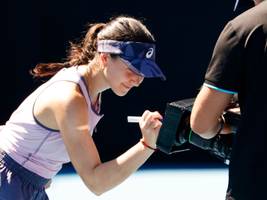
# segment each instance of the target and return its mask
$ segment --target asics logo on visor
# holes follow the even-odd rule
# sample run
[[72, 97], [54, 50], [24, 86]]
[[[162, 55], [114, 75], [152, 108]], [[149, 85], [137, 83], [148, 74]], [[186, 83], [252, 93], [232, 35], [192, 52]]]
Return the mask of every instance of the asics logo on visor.
[[149, 48], [149, 49], [146, 54], [146, 58], [148, 58], [148, 59], [152, 57], [154, 52], [154, 49], [153, 48]]

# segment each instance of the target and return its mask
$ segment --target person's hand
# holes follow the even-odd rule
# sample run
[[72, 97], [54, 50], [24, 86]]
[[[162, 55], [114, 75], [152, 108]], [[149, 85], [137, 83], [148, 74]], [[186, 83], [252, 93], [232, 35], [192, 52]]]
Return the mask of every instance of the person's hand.
[[234, 107], [236, 108], [231, 108], [225, 111], [225, 113], [223, 115], [225, 123], [224, 126], [222, 133], [223, 134], [227, 134], [236, 133], [238, 127], [240, 123], [241, 116], [240, 107]]
[[143, 114], [140, 121], [139, 120], [139, 124], [142, 134], [142, 139], [145, 143], [151, 147], [156, 148], [156, 143], [160, 128], [161, 128], [162, 124], [161, 119], [162, 121], [162, 116], [157, 111], [153, 112], [146, 110]]
[[240, 116], [240, 107], [233, 107], [235, 108], [231, 108], [226, 111], [231, 112], [235, 114], [239, 114]]
[[234, 94], [231, 100], [225, 109], [226, 110], [237, 108], [239, 107], [239, 102], [238, 97], [235, 93], [235, 96]]

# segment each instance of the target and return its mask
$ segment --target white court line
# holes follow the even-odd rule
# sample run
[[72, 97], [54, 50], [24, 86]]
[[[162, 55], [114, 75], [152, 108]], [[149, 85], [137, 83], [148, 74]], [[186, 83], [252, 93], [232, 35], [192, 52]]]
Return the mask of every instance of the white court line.
[[86, 188], [81, 179], [76, 175], [59, 175], [54, 178], [51, 186], [47, 191], [50, 199], [53, 200], [72, 199], [79, 200], [87, 199], [94, 200], [140, 200], [146, 199], [161, 200], [171, 199], [176, 200], [224, 200], [227, 186], [228, 177], [228, 173], [227, 169], [222, 169], [188, 170], [178, 169], [176, 170], [139, 170], [131, 176], [124, 182], [115, 188], [105, 193], [100, 196], [96, 196]]

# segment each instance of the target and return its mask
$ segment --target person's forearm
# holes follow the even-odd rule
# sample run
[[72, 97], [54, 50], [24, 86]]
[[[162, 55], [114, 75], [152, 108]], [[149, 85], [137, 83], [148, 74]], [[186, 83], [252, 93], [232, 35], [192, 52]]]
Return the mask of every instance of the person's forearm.
[[216, 120], [212, 122], [210, 122], [209, 126], [205, 128], [201, 127], [201, 129], [193, 126], [191, 127], [194, 132], [202, 137], [206, 139], [209, 139], [215, 137], [218, 133], [222, 133], [224, 130], [224, 121], [223, 123], [222, 119], [217, 119], [219, 120]]
[[[89, 186], [92, 191], [97, 195], [99, 195], [113, 188], [122, 182], [134, 172], [151, 156], [154, 151], [146, 147], [139, 141], [137, 144], [116, 159], [103, 163], [99, 165], [95, 168], [93, 172], [87, 179], [94, 180], [92, 185], [92, 181], [90, 181], [91, 185]], [[84, 181], [86, 185], [86, 176]]]

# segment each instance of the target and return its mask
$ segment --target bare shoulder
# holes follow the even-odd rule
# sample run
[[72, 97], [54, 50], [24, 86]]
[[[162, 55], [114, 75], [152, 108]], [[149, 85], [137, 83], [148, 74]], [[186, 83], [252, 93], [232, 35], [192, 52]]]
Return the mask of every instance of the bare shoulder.
[[54, 91], [52, 91], [54, 97], [54, 101], [52, 106], [53, 112], [59, 128], [60, 130], [69, 125], [74, 126], [72, 127], [80, 126], [83, 124], [87, 124], [88, 118], [87, 108], [87, 104], [85, 99], [80, 90], [77, 84], [70, 82], [59, 82]]
[[53, 86], [49, 87], [43, 91], [36, 101], [34, 110], [34, 114], [37, 119], [42, 123], [48, 127], [55, 129], [60, 130], [62, 129], [61, 125], [66, 124], [73, 123], [77, 123], [73, 120], [80, 120], [80, 123], [86, 123], [87, 117], [87, 108], [86, 110], [87, 105], [85, 99], [80, 91], [79, 87], [76, 83], [64, 81], [59, 81], [61, 82], [54, 83]]
[[85, 99], [80, 90], [78, 85], [75, 83], [66, 81], [62, 81], [54, 84], [56, 85], [50, 90], [51, 96], [53, 96], [53, 97], [55, 104], [54, 106], [57, 108], [57, 107], [64, 108], [71, 108], [68, 106], [72, 106], [77, 107], [85, 105], [86, 103]]

